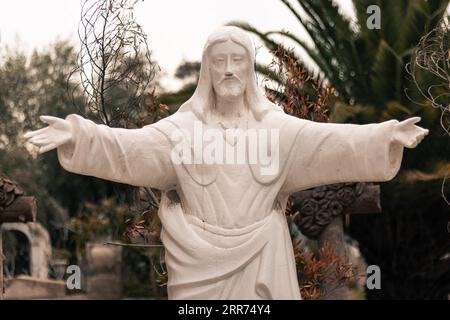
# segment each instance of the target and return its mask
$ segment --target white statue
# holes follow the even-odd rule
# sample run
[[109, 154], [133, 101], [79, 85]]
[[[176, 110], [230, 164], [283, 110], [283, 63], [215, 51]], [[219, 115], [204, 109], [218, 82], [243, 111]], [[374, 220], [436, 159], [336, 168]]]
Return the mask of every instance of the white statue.
[[421, 119], [417, 117], [402, 121], [392, 120], [377, 124], [362, 125], [317, 123], [289, 116], [265, 97], [257, 85], [254, 68], [255, 51], [250, 37], [240, 29], [233, 27], [222, 27], [208, 37], [203, 53], [198, 87], [192, 97], [174, 114], [154, 124], [138, 129], [109, 128], [73, 114], [64, 119], [46, 116], [40, 118], [50, 126], [28, 133], [24, 136], [43, 153], [56, 148], [61, 165], [68, 171], [137, 186], [150, 186], [163, 191], [159, 215], [163, 226], [161, 235], [166, 251], [166, 262], [168, 270], [168, 294], [170, 299], [300, 299], [293, 249], [284, 212], [288, 196], [294, 192], [317, 186], [342, 182], [388, 181], [396, 175], [400, 167], [404, 147], [415, 148], [429, 131], [414, 125]]

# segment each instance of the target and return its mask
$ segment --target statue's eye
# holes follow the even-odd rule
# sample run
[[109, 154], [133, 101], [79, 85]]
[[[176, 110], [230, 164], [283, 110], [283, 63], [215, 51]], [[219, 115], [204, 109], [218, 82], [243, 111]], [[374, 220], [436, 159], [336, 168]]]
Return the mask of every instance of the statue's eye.
[[217, 63], [222, 63], [226, 60], [223, 58], [216, 58], [215, 61]]
[[233, 61], [238, 62], [244, 61], [243, 60], [243, 58], [241, 57], [235, 57], [233, 60]]

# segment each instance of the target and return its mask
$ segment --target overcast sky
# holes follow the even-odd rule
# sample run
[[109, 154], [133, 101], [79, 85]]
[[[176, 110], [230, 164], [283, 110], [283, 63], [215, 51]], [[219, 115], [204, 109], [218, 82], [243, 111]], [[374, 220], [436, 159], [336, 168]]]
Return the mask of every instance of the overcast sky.
[[[303, 32], [300, 28], [298, 22], [283, 4], [278, 0], [146, 0], [137, 4], [136, 9], [137, 20], [143, 27], [149, 38], [149, 44], [153, 53], [152, 57], [156, 60], [167, 75], [167, 80], [162, 83], [174, 89], [177, 85], [172, 76], [177, 66], [184, 60], [200, 60], [202, 48], [208, 34], [216, 28], [232, 20], [242, 20], [252, 24], [261, 30], [285, 29], [299, 35]], [[76, 34], [80, 13], [80, 0], [0, 0], [0, 48], [18, 46], [28, 52], [35, 48], [42, 48], [58, 39], [72, 39], [75, 46], [79, 46]], [[352, 15], [352, 6], [350, 0], [337, 0], [346, 15]], [[269, 61], [269, 55], [261, 48], [256, 58], [263, 62]]]

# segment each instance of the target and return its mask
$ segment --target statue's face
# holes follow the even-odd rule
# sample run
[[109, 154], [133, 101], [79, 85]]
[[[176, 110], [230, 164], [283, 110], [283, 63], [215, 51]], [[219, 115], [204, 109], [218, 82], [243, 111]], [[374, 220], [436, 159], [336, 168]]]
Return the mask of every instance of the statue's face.
[[248, 69], [250, 66], [249, 58], [245, 49], [240, 45], [230, 40], [215, 44], [211, 47], [209, 52], [210, 64], [210, 71], [213, 87], [215, 92], [219, 97], [228, 98], [238, 97], [244, 94], [246, 86], [248, 74]]

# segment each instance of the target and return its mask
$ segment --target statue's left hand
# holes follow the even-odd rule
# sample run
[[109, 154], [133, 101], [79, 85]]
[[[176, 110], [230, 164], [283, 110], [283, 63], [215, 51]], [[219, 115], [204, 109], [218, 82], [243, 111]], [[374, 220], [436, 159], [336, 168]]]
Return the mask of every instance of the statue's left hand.
[[416, 125], [421, 119], [420, 117], [413, 117], [396, 124], [396, 125], [392, 139], [393, 142], [399, 143], [408, 148], [415, 148], [424, 138], [429, 132], [429, 130], [420, 127]]

